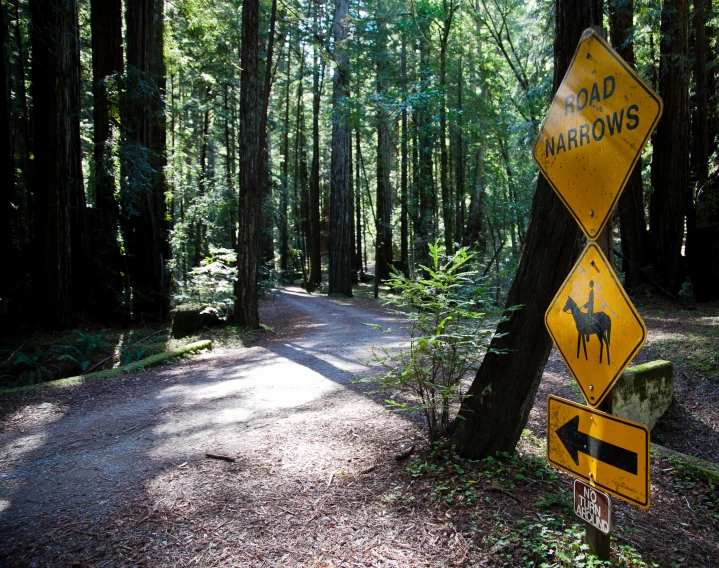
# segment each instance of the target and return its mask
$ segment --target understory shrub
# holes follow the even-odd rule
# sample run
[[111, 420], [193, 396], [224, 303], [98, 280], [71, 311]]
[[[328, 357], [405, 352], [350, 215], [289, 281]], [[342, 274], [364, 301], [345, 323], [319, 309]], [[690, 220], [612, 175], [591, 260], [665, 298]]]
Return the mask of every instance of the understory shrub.
[[385, 402], [394, 409], [412, 409], [423, 411], [430, 441], [437, 440], [447, 433], [453, 413], [462, 399], [462, 380], [478, 368], [493, 332], [487, 326], [488, 311], [478, 309], [491, 304], [473, 266], [474, 255], [463, 248], [448, 257], [438, 242], [429, 245], [430, 266], [422, 266], [423, 275], [412, 280], [396, 270], [385, 283], [394, 291], [384, 305], [393, 306], [394, 312], [408, 321], [409, 348], [401, 351], [378, 347], [373, 349], [373, 361], [384, 367], [384, 374], [367, 380], [377, 386], [379, 391], [396, 393]]

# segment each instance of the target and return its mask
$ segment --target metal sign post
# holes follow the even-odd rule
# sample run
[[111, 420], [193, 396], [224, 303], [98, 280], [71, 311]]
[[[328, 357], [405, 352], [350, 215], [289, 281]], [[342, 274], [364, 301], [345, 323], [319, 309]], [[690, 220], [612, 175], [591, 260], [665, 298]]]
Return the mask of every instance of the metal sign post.
[[607, 43], [605, 30], [589, 28], [583, 32], [573, 59], [549, 109], [533, 150], [533, 157], [548, 182], [569, 210], [590, 242], [545, 313], [546, 327], [587, 402], [592, 408], [550, 396], [547, 400], [547, 459], [551, 465], [585, 481], [575, 512], [588, 521], [586, 539], [592, 552], [605, 561], [610, 555], [610, 530], [609, 501], [606, 495], [606, 505], [598, 504], [602, 494], [598, 488], [642, 508], [649, 508], [649, 432], [644, 425], [612, 416], [610, 390], [646, 340], [646, 328], [611, 267], [612, 243], [611, 216], [625, 185], [662, 113], [663, 104], [660, 98]]

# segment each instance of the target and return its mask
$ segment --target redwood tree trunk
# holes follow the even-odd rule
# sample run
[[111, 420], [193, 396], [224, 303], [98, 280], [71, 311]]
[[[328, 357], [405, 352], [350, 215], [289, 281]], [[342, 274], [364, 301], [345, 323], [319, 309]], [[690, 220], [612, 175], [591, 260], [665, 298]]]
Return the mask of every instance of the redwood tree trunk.
[[94, 303], [93, 310], [95, 317], [106, 322], [122, 320], [123, 316], [121, 291], [123, 284], [121, 274], [123, 267], [118, 235], [120, 218], [119, 202], [116, 198], [117, 183], [112, 148], [112, 116], [117, 97], [112, 98], [112, 93], [117, 93], [117, 82], [123, 69], [121, 0], [91, 0], [91, 11], [94, 119], [94, 162], [95, 166], [94, 207], [91, 218]]
[[351, 136], [349, 114], [349, 60], [345, 44], [348, 36], [349, 16], [349, 0], [335, 0], [334, 33], [334, 50], [335, 62], [332, 125], [332, 149], [331, 172], [329, 266], [328, 284], [330, 294], [336, 293], [352, 297], [352, 243]]
[[[624, 284], [626, 288], [636, 287], [641, 281], [641, 268], [647, 263], [646, 240], [646, 223], [644, 211], [643, 188], [640, 159], [630, 175], [619, 202], [618, 212], [620, 223], [622, 254], [624, 256], [623, 269], [625, 276]], [[634, 45], [632, 40], [633, 18], [633, 0], [609, 0], [609, 17], [610, 33], [612, 46], [630, 66], [635, 67]]]
[[[491, 352], [487, 354], [463, 402], [452, 439], [461, 454], [474, 458], [492, 455], [497, 451], [513, 451], [527, 422], [551, 347], [551, 340], [544, 326], [543, 314], [574, 262], [579, 231], [575, 222], [544, 178], [539, 176], [525, 244], [518, 270], [508, 295], [507, 306], [524, 305], [497, 328], [498, 335], [491, 342], [491, 349], [506, 351], [504, 355]], [[554, 49], [554, 72], [553, 93], [557, 90], [572, 58], [583, 30], [593, 24], [602, 25], [602, 0], [579, 2], [571, 0], [557, 0], [555, 4], [556, 27]]]
[[80, 68], [77, 12], [74, 0], [33, 0], [31, 4], [33, 57], [32, 64], [32, 91], [34, 108], [35, 142], [34, 158], [35, 180], [36, 257], [34, 280], [41, 309], [41, 316], [51, 327], [68, 327], [72, 325], [73, 310], [82, 310], [88, 298], [85, 288], [85, 256], [83, 246], [87, 241], [84, 224], [85, 203], [81, 163], [80, 132]]
[[659, 84], [659, 93], [664, 103], [664, 111], [655, 134], [651, 177], [654, 190], [650, 203], [650, 227], [654, 244], [652, 255], [653, 267], [657, 279], [672, 293], [677, 294], [686, 275], [682, 250], [689, 184], [688, 123], [688, 73], [683, 64], [688, 54], [688, 0], [665, 0], [662, 6]]
[[262, 217], [262, 188], [260, 183], [258, 157], [259, 150], [258, 39], [259, 0], [244, 0], [242, 11], [242, 28], [240, 110], [241, 133], [240, 138], [240, 204], [238, 250], [238, 276], [235, 286], [235, 310], [234, 315], [236, 324], [253, 328], [259, 328], [258, 285], [258, 262]]
[[9, 40], [9, 20], [5, 5], [0, 7], [0, 186], [0, 250], [7, 272], [6, 276], [0, 279], [0, 302], [4, 301], [7, 296], [11, 282], [10, 274], [14, 275], [15, 258], [12, 229], [15, 215], [12, 204], [16, 202], [15, 193], [16, 188], [15, 181], [14, 147], [11, 88], [11, 75], [9, 53], [10, 49]]
[[377, 94], [377, 167], [376, 233], [377, 237], [375, 278], [381, 281], [390, 277], [390, 266], [392, 262], [392, 228], [391, 223], [392, 201], [392, 189], [390, 179], [392, 149], [390, 117], [384, 101], [387, 79], [391, 71], [388, 67], [386, 50], [389, 40], [384, 20], [385, 16], [378, 7], [377, 18], [377, 61], [376, 65], [377, 73], [376, 86]]
[[166, 201], [166, 185], [164, 170], [166, 159], [165, 108], [164, 102], [165, 72], [163, 49], [163, 12], [164, 0], [127, 0], [126, 5], [126, 30], [127, 68], [122, 108], [123, 140], [122, 157], [123, 179], [122, 194], [124, 243], [128, 259], [130, 282], [133, 293], [132, 315], [137, 319], [163, 319], [169, 314], [169, 274], [165, 268], [170, 256]]
[[[320, 159], [319, 122], [321, 91], [319, 52], [320, 48], [316, 39], [313, 46], [314, 63], [313, 68], [313, 88], [312, 155], [309, 196], [310, 252], [310, 278], [308, 284], [309, 292], [321, 284], [321, 264], [320, 177], [319, 165]], [[314, 0], [314, 29], [315, 35], [319, 35], [319, 20], [320, 0]]]

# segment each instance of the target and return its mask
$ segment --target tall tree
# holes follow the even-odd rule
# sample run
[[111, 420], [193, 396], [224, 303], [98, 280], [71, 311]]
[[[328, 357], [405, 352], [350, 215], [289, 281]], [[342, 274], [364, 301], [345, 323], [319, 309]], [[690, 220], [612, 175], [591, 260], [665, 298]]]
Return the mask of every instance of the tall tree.
[[[409, 276], [409, 214], [408, 207], [409, 203], [408, 182], [408, 116], [406, 104], [403, 104], [401, 114], [401, 168], [400, 217], [400, 268], [406, 276]], [[406, 100], [408, 96], [407, 87], [407, 40], [406, 33], [403, 29], [401, 33], [401, 60], [400, 67], [401, 79], [402, 99]]]
[[385, 20], [387, 16], [381, 9], [383, 3], [379, 1], [377, 11], [376, 79], [377, 99], [377, 172], [376, 227], [376, 261], [375, 277], [380, 281], [389, 278], [392, 260], [392, 226], [391, 222], [392, 206], [392, 188], [390, 178], [393, 148], [391, 115], [388, 111], [388, 103], [385, 99], [388, 79], [390, 72], [388, 48], [389, 37]]
[[93, 311], [97, 318], [107, 321], [117, 320], [122, 315], [118, 309], [121, 303], [122, 277], [122, 259], [118, 236], [120, 217], [119, 203], [116, 197], [117, 184], [113, 154], [112, 117], [116, 110], [118, 81], [123, 69], [121, 0], [91, 0], [92, 59], [93, 74], [94, 150], [94, 207], [90, 220], [92, 243], [94, 303]]
[[712, 33], [707, 34], [707, 24], [711, 16], [711, 0], [694, 0], [692, 21], [694, 54], [693, 62], [694, 92], [691, 120], [691, 182], [695, 189], [695, 198], [696, 210], [688, 204], [686, 247], [687, 266], [695, 299], [701, 301], [719, 298], [719, 265], [708, 260], [715, 254], [714, 250], [719, 240], [719, 202], [716, 193], [719, 181], [710, 177], [710, 156], [717, 147], [717, 142], [713, 140], [710, 99], [713, 70], [710, 62]]
[[86, 265], [85, 202], [81, 164], [80, 131], [80, 74], [79, 37], [76, 5], [74, 0], [32, 0], [30, 4], [32, 19], [32, 94], [34, 110], [34, 172], [36, 241], [35, 245], [36, 269], [33, 277], [43, 319], [52, 327], [68, 327], [72, 325], [73, 310], [81, 310], [88, 299], [85, 274]]
[[[13, 206], [15, 202], [15, 175], [11, 83], [9, 27], [9, 19], [5, 5], [1, 5], [0, 10], [0, 180], [2, 187], [0, 195], [0, 253], [5, 260], [8, 272], [13, 274], [14, 262], [14, 249], [12, 228], [14, 223]], [[5, 277], [0, 280], [0, 303], [6, 299], [11, 283], [11, 278]]]
[[319, 129], [322, 75], [323, 67], [320, 63], [320, 29], [319, 24], [321, 0], [314, 0], [313, 7], [313, 31], [315, 38], [313, 44], [313, 106], [312, 129], [312, 156], [309, 195], [310, 255], [310, 279], [308, 283], [310, 292], [321, 283], [321, 250], [320, 177], [320, 129]]
[[[513, 451], [527, 421], [551, 347], [551, 341], [544, 327], [543, 314], [575, 259], [578, 231], [576, 224], [544, 178], [540, 175], [534, 197], [525, 245], [517, 272], [507, 297], [507, 307], [523, 306], [499, 324], [487, 354], [462, 404], [452, 439], [461, 454], [471, 457], [483, 457], [499, 451]], [[602, 0], [579, 2], [572, 0], [556, 0], [555, 5], [555, 26], [553, 96], [566, 72], [583, 30], [593, 24], [602, 25]]]
[[330, 294], [337, 293], [352, 297], [352, 248], [351, 129], [349, 111], [349, 59], [346, 45], [349, 23], [349, 0], [335, 0], [334, 31], [334, 56], [336, 64], [334, 76], [332, 131], [331, 185], [330, 208], [330, 244], [328, 284]]
[[[623, 268], [625, 275], [625, 287], [630, 288], [635, 287], [641, 280], [640, 268], [646, 264], [646, 223], [644, 210], [643, 189], [640, 159], [630, 175], [619, 202], [618, 212], [620, 220], [622, 255], [626, 259], [623, 264]], [[633, 35], [633, 0], [608, 0], [610, 34], [612, 46], [630, 66], [635, 67], [635, 61]]]
[[688, 88], [689, 76], [684, 64], [688, 54], [688, 0], [664, 0], [661, 13], [661, 37], [660, 50], [659, 93], [664, 103], [663, 116], [658, 125], [653, 141], [653, 154], [651, 176], [654, 190], [650, 202], [650, 228], [654, 242], [653, 267], [658, 280], [672, 293], [677, 294], [686, 275], [682, 250], [689, 188]]
[[255, 328], [259, 327], [258, 282], [258, 259], [261, 233], [262, 193], [258, 159], [259, 151], [258, 46], [259, 0], [244, 0], [242, 10], [242, 28], [240, 106], [241, 133], [240, 138], [240, 204], [238, 250], [238, 273], [235, 285], [235, 309], [234, 316], [236, 324]]
[[132, 311], [135, 318], [163, 319], [169, 314], [169, 278], [166, 267], [170, 254], [166, 201], [166, 182], [164, 170], [166, 163], [166, 140], [164, 96], [166, 79], [163, 48], [164, 0], [127, 0], [126, 5], [126, 33], [127, 69], [125, 77], [122, 110], [123, 137], [122, 160], [123, 177], [122, 202], [124, 215], [122, 224], [123, 238], [127, 256], [133, 297]]
[[448, 255], [454, 252], [454, 196], [451, 191], [449, 179], [450, 171], [448, 160], [447, 139], [447, 98], [446, 94], [447, 84], [447, 56], [450, 34], [455, 14], [459, 7], [459, 0], [442, 0], [442, 13], [443, 19], [440, 31], [440, 63], [439, 86], [441, 99], [439, 107], [440, 129], [439, 143], [440, 147], [440, 181], [442, 200], [442, 213], [444, 225], [445, 248]]

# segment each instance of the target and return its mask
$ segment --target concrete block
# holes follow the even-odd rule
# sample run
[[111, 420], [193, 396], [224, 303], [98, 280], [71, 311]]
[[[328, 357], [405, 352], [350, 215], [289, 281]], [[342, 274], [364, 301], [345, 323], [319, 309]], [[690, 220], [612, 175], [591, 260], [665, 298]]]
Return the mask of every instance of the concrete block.
[[613, 415], [644, 424], [651, 430], [659, 419], [672, 403], [673, 393], [673, 366], [671, 362], [659, 360], [628, 368], [619, 379], [610, 393]]

